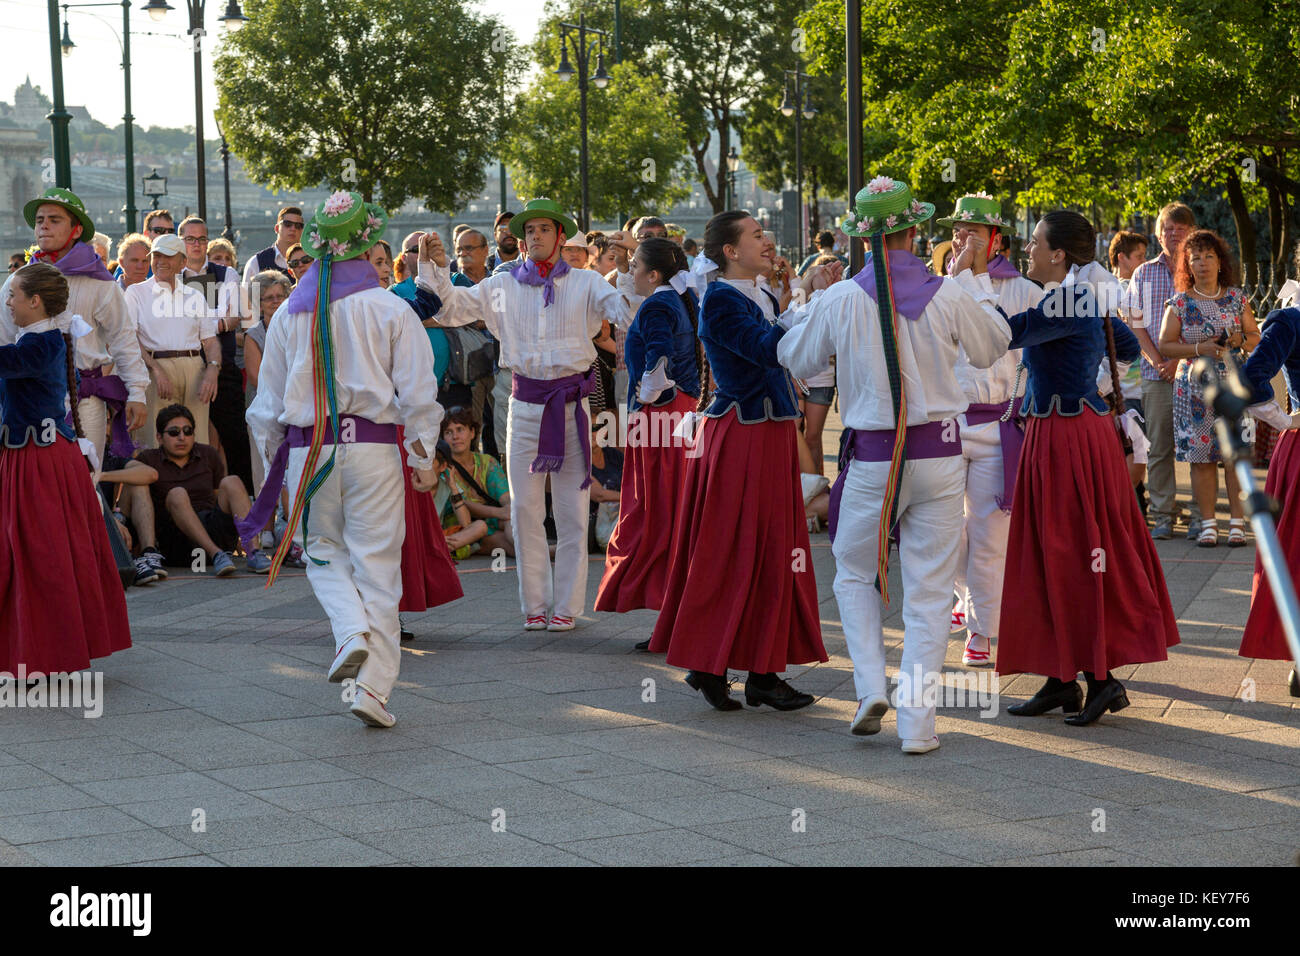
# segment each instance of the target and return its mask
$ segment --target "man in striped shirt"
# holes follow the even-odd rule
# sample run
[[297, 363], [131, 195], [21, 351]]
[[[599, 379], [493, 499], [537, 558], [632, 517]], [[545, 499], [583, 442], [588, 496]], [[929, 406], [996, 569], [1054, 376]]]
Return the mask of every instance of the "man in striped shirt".
[[[1155, 521], [1151, 536], [1157, 539], [1171, 539], [1179, 510], [1176, 499], [1175, 456], [1172, 410], [1174, 377], [1179, 359], [1163, 357], [1157, 345], [1166, 303], [1175, 294], [1173, 273], [1183, 240], [1196, 226], [1193, 210], [1181, 203], [1171, 203], [1162, 208], [1157, 218], [1156, 235], [1162, 250], [1160, 255], [1139, 265], [1134, 271], [1129, 285], [1128, 316], [1141, 348], [1142, 401], [1149, 441], [1147, 488], [1150, 502], [1149, 510]], [[1188, 538], [1193, 538], [1199, 533], [1200, 511], [1193, 497], [1190, 506]]]

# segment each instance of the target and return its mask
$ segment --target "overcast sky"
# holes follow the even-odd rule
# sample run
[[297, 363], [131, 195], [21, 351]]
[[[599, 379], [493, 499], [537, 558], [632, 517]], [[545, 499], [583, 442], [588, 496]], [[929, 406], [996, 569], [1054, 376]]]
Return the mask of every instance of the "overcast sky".
[[[175, 9], [158, 25], [142, 9], [146, 0], [137, 0], [132, 11], [132, 88], [133, 110], [137, 126], [186, 126], [194, 123], [193, 58], [188, 38], [180, 35], [186, 20], [183, 0], [169, 0]], [[121, 8], [102, 7], [70, 11], [70, 35], [76, 47], [71, 56], [62, 58], [66, 104], [86, 106], [93, 117], [111, 127], [119, 124], [124, 113], [120, 47], [113, 31], [121, 32]], [[0, 34], [6, 55], [0, 60], [0, 100], [12, 103], [14, 90], [29, 74], [33, 83], [52, 96], [47, 4], [44, 0], [0, 0]], [[477, 5], [484, 14], [496, 14], [511, 27], [520, 43], [532, 40], [545, 0], [481, 0]], [[211, 70], [211, 49], [218, 42], [221, 28], [216, 19], [224, 9], [223, 0], [207, 0], [208, 34], [205, 38], [203, 74], [206, 136], [216, 138], [212, 113], [217, 99]], [[162, 96], [152, 88], [150, 80], [161, 73], [176, 78], [173, 94]]]

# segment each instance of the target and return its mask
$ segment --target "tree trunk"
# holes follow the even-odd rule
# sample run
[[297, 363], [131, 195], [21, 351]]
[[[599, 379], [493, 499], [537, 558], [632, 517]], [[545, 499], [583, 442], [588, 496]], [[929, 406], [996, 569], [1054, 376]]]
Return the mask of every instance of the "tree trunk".
[[[1285, 230], [1282, 223], [1283, 213], [1282, 209], [1283, 203], [1279, 188], [1274, 177], [1269, 177], [1264, 180], [1267, 197], [1267, 208], [1270, 237], [1270, 253], [1269, 257], [1272, 274], [1276, 275], [1278, 270], [1280, 245]], [[1275, 154], [1270, 159], [1269, 165], [1276, 168]], [[1261, 158], [1268, 157], [1268, 153], [1264, 152]]]
[[729, 192], [728, 187], [729, 175], [726, 156], [727, 150], [723, 148], [730, 143], [730, 123], [729, 112], [724, 111], [721, 117], [714, 116], [719, 142], [719, 159], [717, 171], [717, 182], [716, 191], [713, 201], [714, 215], [726, 211], [728, 207]]
[[707, 138], [703, 143], [697, 145], [694, 141], [690, 141], [690, 149], [695, 162], [698, 178], [704, 189], [707, 199], [716, 214], [718, 210], [718, 203], [717, 194], [707, 172], [706, 164], [708, 143]]
[[1231, 166], [1225, 184], [1236, 230], [1243, 271], [1243, 282], [1253, 285], [1258, 281], [1256, 258], [1256, 233], [1244, 197], [1236, 166]]

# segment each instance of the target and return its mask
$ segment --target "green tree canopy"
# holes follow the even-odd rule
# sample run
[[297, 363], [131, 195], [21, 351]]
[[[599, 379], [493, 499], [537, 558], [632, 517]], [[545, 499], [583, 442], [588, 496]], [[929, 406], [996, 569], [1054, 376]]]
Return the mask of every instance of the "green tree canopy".
[[440, 0], [435, 11], [423, 0], [246, 0], [247, 25], [227, 38], [214, 65], [219, 99], [217, 114], [234, 153], [243, 159], [250, 179], [277, 189], [304, 189], [324, 183], [353, 189], [391, 210], [417, 197], [431, 210], [452, 212], [482, 189], [486, 164], [494, 155], [504, 116], [504, 94], [492, 86], [512, 54], [513, 38], [497, 19], [473, 14], [467, 0]]
[[[593, 217], [610, 220], [622, 212], [665, 208], [687, 195], [686, 143], [670, 107], [652, 78], [639, 74], [631, 63], [608, 68], [612, 79], [607, 89], [588, 88], [590, 194]], [[579, 92], [576, 81], [563, 81], [552, 73], [543, 73], [521, 99], [501, 149], [515, 176], [516, 190], [523, 197], [546, 196], [575, 211], [581, 206]]]

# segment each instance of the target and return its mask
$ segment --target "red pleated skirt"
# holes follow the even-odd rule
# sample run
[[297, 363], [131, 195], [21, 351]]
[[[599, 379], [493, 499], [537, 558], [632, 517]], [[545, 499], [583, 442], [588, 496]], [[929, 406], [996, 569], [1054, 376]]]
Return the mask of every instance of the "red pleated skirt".
[[1007, 548], [997, 666], [999, 673], [1031, 673], [1071, 680], [1082, 670], [1101, 676], [1122, 665], [1166, 660], [1166, 648], [1179, 643], [1178, 631], [1160, 562], [1134, 494], [1112, 419], [1087, 409], [1077, 416], [1030, 417], [1019, 461]]
[[[1265, 483], [1265, 491], [1279, 500], [1281, 508], [1277, 524], [1278, 537], [1293, 581], [1300, 581], [1300, 493], [1295, 492], [1300, 478], [1300, 438], [1295, 430], [1285, 430], [1275, 444]], [[1242, 657], [1275, 660], [1290, 660], [1291, 656], [1287, 646], [1280, 617], [1257, 550], [1252, 586], [1252, 601], [1239, 652]]]
[[783, 672], [788, 665], [828, 660], [821, 636], [816, 584], [804, 514], [796, 450], [797, 432], [794, 420], [740, 424], [734, 409], [719, 418], [706, 419], [698, 432], [698, 456], [687, 458], [685, 478], [673, 531], [670, 565], [664, 599], [650, 645], [651, 651], [666, 652], [669, 665], [720, 675], [729, 668], [766, 673]]
[[66, 673], [86, 669], [93, 658], [102, 658], [132, 646], [123, 589], [109, 543], [100, 502], [77, 444], [60, 437], [51, 446], [0, 447], [0, 671], [14, 675], [21, 664], [29, 674]]
[[399, 443], [399, 452], [403, 459], [405, 508], [405, 536], [402, 547], [401, 568], [403, 591], [398, 612], [419, 612], [451, 602], [463, 596], [458, 574], [450, 555], [431, 493], [416, 491], [411, 484], [412, 469], [405, 464], [405, 450]]
[[670, 404], [659, 407], [644, 407], [630, 416], [618, 521], [608, 544], [604, 574], [595, 601], [595, 610], [621, 613], [637, 609], [661, 609], [664, 598], [676, 513], [686, 473], [686, 451], [681, 440], [672, 438], [672, 430], [681, 417], [695, 408], [698, 399], [680, 392]]

